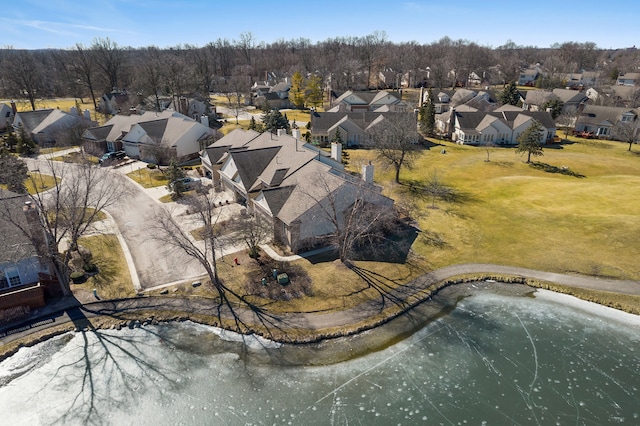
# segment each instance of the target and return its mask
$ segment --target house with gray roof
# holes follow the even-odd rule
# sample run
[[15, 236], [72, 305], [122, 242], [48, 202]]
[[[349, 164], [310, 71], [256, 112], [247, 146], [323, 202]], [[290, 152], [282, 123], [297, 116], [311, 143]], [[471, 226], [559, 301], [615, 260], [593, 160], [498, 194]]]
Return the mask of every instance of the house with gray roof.
[[322, 146], [327, 146], [334, 138], [339, 130], [342, 141], [348, 146], [357, 146], [368, 142], [368, 135], [372, 128], [384, 121], [385, 116], [389, 114], [407, 114], [396, 112], [371, 112], [367, 111], [357, 112], [352, 112], [343, 111], [339, 112], [311, 112], [311, 118], [310, 141], [314, 144]]
[[459, 144], [474, 145], [497, 145], [512, 146], [518, 144], [517, 138], [536, 120], [543, 126], [543, 144], [552, 141], [556, 134], [556, 125], [549, 112], [543, 111], [525, 111], [512, 107], [508, 107], [489, 112], [474, 111], [466, 112], [452, 110], [450, 116], [450, 124], [448, 129], [450, 133], [451, 140]]
[[523, 109], [531, 111], [541, 111], [546, 103], [554, 99], [560, 100], [563, 104], [563, 109], [577, 109], [582, 104], [589, 101], [589, 98], [586, 91], [578, 90], [556, 88], [552, 90], [530, 90], [526, 92], [526, 96], [523, 102]]
[[74, 128], [90, 127], [97, 123], [91, 121], [89, 109], [82, 112], [79, 111], [73, 106], [68, 113], [59, 109], [41, 109], [33, 111], [21, 111], [16, 113], [13, 122], [13, 127], [17, 132], [22, 126], [28, 134], [30, 134], [33, 140], [40, 145], [52, 145], [58, 142], [66, 143], [67, 132]]
[[0, 188], [0, 242], [0, 310], [22, 305], [34, 308], [44, 305], [45, 288], [39, 284], [39, 276], [50, 272], [44, 253], [45, 236], [43, 230], [39, 224], [38, 214], [35, 208], [29, 201], [29, 197], [11, 192]]
[[113, 117], [102, 126], [87, 129], [83, 136], [84, 141], [91, 146], [90, 150], [97, 153], [112, 152], [118, 150], [124, 150], [129, 157], [155, 163], [165, 163], [173, 159], [180, 161], [196, 158], [201, 150], [208, 144], [216, 131], [208, 127], [208, 118], [203, 124], [172, 110], [166, 110], [161, 112], [146, 112], [140, 115], [117, 115]]
[[340, 148], [336, 146], [331, 155], [301, 140], [297, 130], [292, 137], [281, 130], [275, 135], [267, 132], [262, 134], [238, 129], [207, 147], [202, 154], [203, 163], [212, 164], [212, 172], [218, 175], [216, 179], [221, 188], [234, 193], [237, 201], [247, 206], [248, 210], [267, 220], [273, 228], [273, 239], [296, 252], [319, 244], [323, 237], [336, 232], [335, 225], [325, 214], [328, 202], [340, 212], [344, 212], [354, 203], [356, 192], [365, 192], [365, 201], [393, 208], [393, 201], [382, 195], [380, 189], [371, 182], [358, 179], [346, 173], [340, 161]]
[[387, 111], [400, 112], [405, 112], [409, 106], [402, 100], [401, 93], [394, 91], [390, 91], [384, 90], [372, 92], [366, 91], [358, 91], [348, 90], [340, 95], [332, 102], [331, 107], [327, 112], [376, 112], [382, 108]]
[[612, 107], [603, 106], [585, 105], [576, 120], [575, 130], [581, 132], [588, 132], [599, 138], [614, 139], [617, 137], [616, 132], [616, 126], [623, 123], [628, 123], [636, 128], [640, 127], [640, 120], [638, 120], [640, 109], [636, 108]]

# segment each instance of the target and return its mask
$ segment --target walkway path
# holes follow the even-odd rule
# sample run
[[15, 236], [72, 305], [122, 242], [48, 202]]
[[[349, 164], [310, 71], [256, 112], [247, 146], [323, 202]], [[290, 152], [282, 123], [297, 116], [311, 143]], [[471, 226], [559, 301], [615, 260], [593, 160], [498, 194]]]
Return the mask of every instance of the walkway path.
[[[81, 305], [74, 299], [63, 300], [36, 312], [29, 320], [0, 328], [0, 346], [33, 333], [80, 318], [89, 318], [101, 315], [116, 316], [126, 312], [151, 310], [160, 311], [164, 310], [182, 312], [186, 314], [211, 314], [218, 307], [214, 300], [176, 297], [140, 297], [138, 298], [115, 301], [100, 301]], [[573, 287], [601, 290], [640, 296], [640, 282], [581, 277], [507, 266], [487, 264], [462, 264], [447, 267], [427, 273], [393, 291], [389, 296], [398, 296], [404, 300], [438, 282], [464, 274], [483, 274], [512, 275], [548, 281]], [[317, 332], [326, 329], [357, 324], [380, 313], [383, 307], [377, 299], [343, 311], [323, 313], [291, 313], [279, 315], [274, 319], [279, 327]], [[242, 319], [253, 324], [256, 320], [255, 313], [247, 309], [238, 310]], [[229, 312], [223, 310], [222, 316], [230, 316]]]

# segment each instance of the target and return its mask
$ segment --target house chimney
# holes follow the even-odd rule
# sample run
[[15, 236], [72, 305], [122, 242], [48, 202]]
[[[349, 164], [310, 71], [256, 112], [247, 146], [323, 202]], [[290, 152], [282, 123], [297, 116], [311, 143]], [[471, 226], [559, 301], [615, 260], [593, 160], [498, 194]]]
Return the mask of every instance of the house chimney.
[[207, 115], [203, 114], [202, 115], [200, 118], [200, 120], [201, 124], [207, 127], [209, 127], [209, 120]]
[[292, 129], [292, 136], [296, 139], [300, 140], [301, 138], [301, 133], [300, 129]]
[[91, 119], [91, 115], [90, 110], [86, 109], [83, 112], [83, 114], [85, 119], [90, 121]]
[[362, 178], [366, 183], [373, 184], [374, 171], [374, 167], [371, 163], [371, 161], [369, 161], [369, 163], [365, 165], [362, 166]]
[[280, 137], [285, 133], [285, 130], [283, 129], [277, 129], [277, 136]]
[[71, 106], [73, 107], [70, 107], [69, 113], [72, 115], [78, 115], [78, 111], [76, 107], [75, 106]]
[[17, 113], [17, 107], [15, 101], [12, 100], [10, 104], [12, 110], [14, 115]]
[[341, 162], [342, 154], [342, 144], [338, 142], [332, 142], [331, 145], [331, 158], [340, 163]]

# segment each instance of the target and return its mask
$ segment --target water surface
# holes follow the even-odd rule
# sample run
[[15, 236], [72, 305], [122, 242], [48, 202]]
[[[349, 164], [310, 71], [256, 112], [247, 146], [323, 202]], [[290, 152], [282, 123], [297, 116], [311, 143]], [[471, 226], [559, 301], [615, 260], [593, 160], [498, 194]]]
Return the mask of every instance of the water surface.
[[[484, 291], [460, 301], [452, 312], [431, 322], [406, 339], [387, 348], [340, 363], [323, 366], [282, 366], [281, 348], [255, 340], [249, 349], [244, 344], [220, 338], [218, 330], [191, 323], [172, 324], [120, 331], [110, 330], [67, 334], [24, 350], [0, 364], [0, 401], [3, 424], [203, 424], [230, 425], [263, 424], [322, 425], [459, 424], [520, 424], [563, 425], [640, 424], [638, 400], [640, 381], [640, 321], [637, 316], [602, 315], [580, 309], [582, 302], [570, 307], [546, 297], [516, 297]], [[349, 347], [349, 338], [330, 343], [339, 351]]]

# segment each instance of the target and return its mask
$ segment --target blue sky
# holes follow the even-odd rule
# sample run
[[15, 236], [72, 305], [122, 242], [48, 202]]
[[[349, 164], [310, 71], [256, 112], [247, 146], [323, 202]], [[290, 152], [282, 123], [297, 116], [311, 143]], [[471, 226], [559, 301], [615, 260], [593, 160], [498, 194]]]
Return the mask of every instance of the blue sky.
[[338, 36], [363, 36], [378, 30], [386, 32], [388, 40], [395, 42], [411, 41], [430, 43], [446, 36], [452, 39], [466, 39], [485, 46], [498, 47], [510, 39], [518, 44], [548, 47], [554, 42], [575, 41], [592, 41], [602, 48], [619, 48], [640, 45], [640, 4], [636, 0], [592, 1], [539, 0], [535, 2], [518, 2], [505, 0], [473, 1], [421, 0], [405, 1], [355, 0], [277, 1], [197, 0], [184, 1], [158, 0], [22, 0], [2, 9], [0, 16], [0, 47], [31, 48], [68, 48], [79, 42], [87, 46], [97, 37], [108, 37], [122, 46], [140, 47], [153, 45], [163, 47], [190, 44], [201, 46], [220, 38], [238, 40], [241, 33], [251, 32], [257, 41], [272, 42], [279, 39], [307, 38], [315, 42]]

